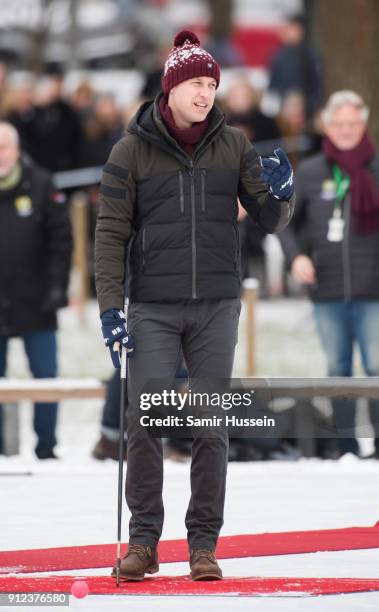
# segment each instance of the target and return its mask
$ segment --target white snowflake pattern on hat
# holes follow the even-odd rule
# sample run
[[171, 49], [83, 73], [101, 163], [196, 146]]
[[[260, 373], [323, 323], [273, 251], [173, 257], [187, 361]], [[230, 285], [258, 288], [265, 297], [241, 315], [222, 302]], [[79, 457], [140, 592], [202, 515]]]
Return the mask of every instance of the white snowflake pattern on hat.
[[200, 47], [193, 45], [190, 41], [186, 41], [182, 47], [174, 47], [171, 52], [165, 64], [164, 73], [165, 76], [170, 68], [175, 68], [184, 64], [189, 61], [194, 61], [201, 58], [208, 62], [208, 67], [211, 68], [213, 67], [213, 63], [211, 55], [207, 51]]

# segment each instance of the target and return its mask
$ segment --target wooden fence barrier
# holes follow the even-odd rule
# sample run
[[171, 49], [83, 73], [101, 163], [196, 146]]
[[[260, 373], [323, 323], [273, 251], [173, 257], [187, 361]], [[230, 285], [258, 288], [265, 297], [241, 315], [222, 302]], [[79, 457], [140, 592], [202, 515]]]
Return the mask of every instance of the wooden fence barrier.
[[[313, 456], [315, 448], [315, 425], [312, 414], [310, 399], [316, 397], [355, 399], [362, 398], [379, 399], [379, 377], [356, 377], [348, 378], [344, 377], [318, 378], [256, 378], [252, 377], [232, 381], [233, 385], [232, 389], [253, 389], [260, 392], [267, 402], [276, 398], [290, 398], [294, 400], [295, 436], [304, 456]], [[72, 399], [104, 399], [106, 391], [105, 385], [96, 379], [34, 379], [30, 380], [0, 379], [0, 404], [4, 404], [2, 418], [3, 442], [3, 454], [18, 454], [18, 402], [26, 400], [44, 402], [48, 402]]]

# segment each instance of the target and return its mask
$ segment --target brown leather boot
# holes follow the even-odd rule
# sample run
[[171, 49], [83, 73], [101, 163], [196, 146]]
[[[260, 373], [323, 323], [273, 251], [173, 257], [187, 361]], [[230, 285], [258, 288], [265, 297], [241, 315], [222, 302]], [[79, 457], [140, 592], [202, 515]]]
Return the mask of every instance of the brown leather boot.
[[[158, 558], [156, 548], [152, 548], [149, 546], [137, 544], [129, 544], [127, 553], [121, 561], [120, 572], [120, 579], [128, 581], [143, 581], [145, 573], [152, 574], [159, 571]], [[112, 577], [116, 577], [116, 565], [112, 571]]]
[[[119, 448], [119, 442], [111, 440], [102, 434], [100, 438], [97, 442], [91, 453], [94, 458], [98, 460], [102, 461], [108, 458], [118, 462]], [[124, 446], [124, 460], [126, 460], [127, 453], [126, 450], [126, 440]]]
[[214, 552], [210, 550], [202, 549], [195, 549], [191, 551], [190, 558], [191, 577], [193, 581], [200, 580], [220, 580], [223, 578], [221, 569], [218, 564]]

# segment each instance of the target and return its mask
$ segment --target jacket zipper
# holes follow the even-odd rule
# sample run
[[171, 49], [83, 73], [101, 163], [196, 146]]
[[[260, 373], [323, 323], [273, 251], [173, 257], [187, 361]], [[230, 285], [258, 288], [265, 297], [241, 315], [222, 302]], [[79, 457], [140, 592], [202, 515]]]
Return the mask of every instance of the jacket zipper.
[[351, 299], [351, 278], [350, 257], [349, 248], [350, 226], [351, 217], [350, 212], [350, 199], [349, 195], [345, 198], [344, 207], [344, 216], [345, 224], [342, 245], [343, 270], [344, 288], [344, 298], [345, 302], [349, 302]]
[[236, 247], [235, 264], [235, 269], [238, 270], [239, 256], [240, 251], [239, 238], [239, 231], [238, 226], [234, 223], [233, 222], [233, 226], [235, 238]]
[[183, 171], [181, 170], [179, 170], [179, 182], [180, 202], [180, 210], [181, 214], [184, 214], [184, 196], [183, 177]]
[[144, 228], [142, 232], [142, 261], [143, 271], [145, 267], [145, 250], [146, 232], [146, 228]]
[[201, 210], [204, 214], [205, 210], [205, 183], [206, 171], [207, 170], [203, 169], [201, 171]]
[[194, 173], [193, 160], [190, 160], [190, 166], [191, 168], [189, 172], [190, 180], [191, 209], [191, 215], [192, 237], [192, 298], [195, 299], [197, 298], [196, 281], [197, 272], [196, 267], [196, 220], [195, 197], [195, 190]]

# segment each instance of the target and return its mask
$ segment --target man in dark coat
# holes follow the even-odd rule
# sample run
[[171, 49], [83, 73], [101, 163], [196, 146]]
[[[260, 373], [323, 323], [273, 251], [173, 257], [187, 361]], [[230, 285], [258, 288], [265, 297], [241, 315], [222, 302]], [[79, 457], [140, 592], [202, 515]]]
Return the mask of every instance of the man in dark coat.
[[27, 151], [36, 163], [52, 172], [62, 172], [78, 167], [80, 160], [83, 136], [79, 118], [75, 110], [62, 97], [63, 79], [63, 74], [56, 72], [46, 76], [37, 89], [37, 103], [30, 118], [24, 125], [20, 125], [22, 138]]
[[304, 18], [300, 15], [293, 15], [283, 25], [280, 31], [282, 44], [272, 59], [269, 90], [279, 96], [281, 104], [287, 95], [293, 93], [300, 93], [304, 96], [306, 116], [308, 120], [312, 119], [321, 106], [323, 95], [323, 85], [321, 63], [317, 53], [313, 47], [309, 45], [305, 39], [305, 27]]
[[[129, 398], [126, 499], [131, 512], [129, 547], [121, 566], [121, 576], [127, 580], [143, 580], [144, 574], [158, 571], [157, 546], [163, 526], [162, 484], [163, 480], [162, 440], [142, 433], [139, 427], [141, 391], [148, 380], [173, 380], [179, 354], [182, 349], [190, 380], [196, 385], [231, 377], [240, 311], [240, 251], [237, 219], [239, 199], [253, 220], [268, 232], [278, 231], [290, 221], [293, 207], [292, 169], [283, 150], [263, 162], [264, 181], [259, 157], [243, 133], [226, 125], [224, 117], [213, 104], [220, 78], [219, 66], [192, 32], [184, 31], [175, 36], [175, 45], [168, 57], [162, 82], [163, 90], [154, 101], [145, 103], [131, 122], [126, 136], [116, 144], [104, 169], [95, 244], [96, 282], [104, 337], [116, 365], [119, 355], [113, 351], [115, 342], [123, 342], [130, 348], [132, 334], [135, 342], [135, 356], [129, 360], [128, 394]], [[228, 436], [225, 429], [216, 427], [207, 438], [194, 434], [191, 471], [191, 498], [186, 517], [192, 579], [220, 579], [222, 574], [215, 557], [217, 539], [222, 526], [228, 452]], [[129, 246], [130, 335], [126, 330], [123, 303], [126, 250]]]
[[[0, 259], [2, 263], [0, 267], [0, 376], [5, 376], [7, 347], [9, 338], [17, 336], [22, 338], [33, 375], [38, 378], [56, 377], [56, 347], [57, 309], [67, 304], [66, 294], [72, 246], [70, 225], [66, 201], [64, 195], [54, 190], [49, 173], [20, 157], [18, 133], [10, 123], [1, 122], [0, 127]], [[56, 442], [55, 432], [57, 417], [57, 404], [37, 404], [34, 408], [34, 428], [38, 439], [35, 451], [38, 459], [55, 458], [54, 449]]]
[[[379, 158], [367, 133], [368, 108], [357, 93], [348, 90], [337, 92], [331, 96], [322, 114], [325, 133], [322, 152], [303, 161], [297, 168], [297, 204], [293, 222], [280, 236], [286, 259], [296, 280], [308, 287], [314, 310], [317, 327], [326, 356], [329, 376], [351, 376], [353, 368], [353, 348], [356, 343], [361, 353], [363, 369], [368, 376], [379, 376]], [[355, 401], [340, 398], [333, 400], [336, 424], [340, 434], [338, 444], [341, 455], [348, 452], [358, 455], [359, 449], [355, 433]], [[379, 456], [379, 400], [370, 400], [370, 411], [375, 433], [376, 456]]]

